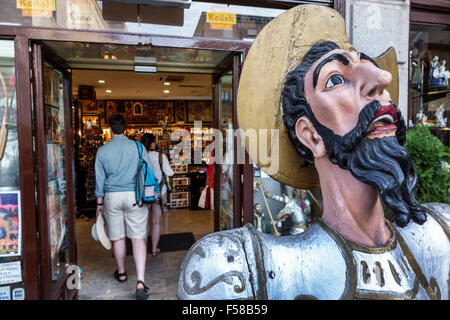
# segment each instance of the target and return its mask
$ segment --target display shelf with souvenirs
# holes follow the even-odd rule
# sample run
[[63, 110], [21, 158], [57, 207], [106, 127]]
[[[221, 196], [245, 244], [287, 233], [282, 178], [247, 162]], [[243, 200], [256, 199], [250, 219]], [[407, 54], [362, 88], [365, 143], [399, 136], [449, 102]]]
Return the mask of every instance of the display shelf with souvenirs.
[[104, 144], [105, 136], [102, 129], [84, 129], [78, 148], [78, 155], [77, 159], [78, 163], [77, 182], [77, 204], [79, 213], [84, 215], [90, 217], [95, 215], [96, 202], [95, 189], [95, 158], [98, 148]]
[[170, 199], [169, 206], [172, 208], [185, 208], [190, 206], [190, 179], [188, 175], [189, 171], [189, 165], [187, 164], [170, 161], [170, 165], [174, 171], [174, 175], [170, 179], [170, 184], [172, 188], [169, 195]]
[[132, 99], [112, 100], [96, 100], [95, 90], [91, 87], [84, 86], [79, 88], [77, 100], [81, 111], [77, 114], [79, 118], [79, 129], [77, 134], [78, 148], [78, 165], [79, 171], [77, 175], [77, 199], [79, 212], [93, 210], [95, 206], [95, 177], [94, 164], [97, 148], [112, 139], [107, 122], [108, 117], [117, 113], [123, 115], [127, 121], [126, 136], [134, 140], [140, 140], [144, 133], [151, 133], [155, 134], [158, 151], [166, 155], [175, 175], [169, 179], [173, 189], [168, 191], [169, 207], [174, 208], [185, 208], [191, 206], [197, 207], [198, 199], [205, 180], [206, 162], [208, 158], [203, 152], [213, 140], [212, 121], [212, 100], [138, 100]]
[[410, 126], [425, 125], [429, 127], [430, 131], [442, 141], [444, 145], [449, 146], [450, 124], [447, 120], [450, 110], [450, 88], [449, 84], [450, 70], [446, 62], [450, 57], [450, 47], [448, 41], [450, 38], [450, 30], [444, 30], [440, 27], [432, 26], [416, 25], [412, 24], [410, 32], [410, 40], [411, 46], [409, 54], [409, 71], [410, 75], [409, 84], [409, 112]]

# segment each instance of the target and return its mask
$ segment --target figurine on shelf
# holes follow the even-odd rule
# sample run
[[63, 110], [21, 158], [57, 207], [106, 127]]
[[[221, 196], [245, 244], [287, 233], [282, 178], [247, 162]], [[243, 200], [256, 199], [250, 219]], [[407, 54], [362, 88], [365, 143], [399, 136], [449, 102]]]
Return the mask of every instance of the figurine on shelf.
[[436, 56], [432, 59], [431, 63], [430, 72], [429, 77], [430, 75], [429, 83], [430, 87], [446, 87], [448, 84], [448, 80], [450, 77], [450, 72], [445, 70], [445, 65], [446, 61], [445, 60], [441, 60], [439, 64], [439, 58], [440, 57]]
[[443, 82], [446, 87], [448, 84], [448, 80], [450, 77], [450, 71], [446, 70], [446, 60], [442, 59], [443, 60], [440, 60], [437, 66], [434, 70], [433, 73], [433, 77], [436, 78], [440, 79], [444, 79], [444, 81]]
[[[304, 232], [308, 226], [309, 215], [311, 211], [309, 200], [305, 198], [307, 193], [303, 190], [295, 189], [293, 198], [285, 194], [283, 196], [266, 193], [266, 196], [283, 204], [284, 206], [277, 215], [276, 219], [278, 228], [282, 230], [281, 235], [295, 235]], [[284, 229], [287, 232], [283, 232]]]
[[423, 106], [421, 105], [419, 109], [419, 111], [416, 115], [417, 124], [420, 124], [425, 125], [427, 120], [427, 116], [423, 113]]
[[422, 74], [423, 74], [422, 68], [423, 64], [419, 56], [418, 50], [419, 49], [415, 48], [414, 49], [410, 51], [410, 56], [411, 78], [410, 84], [411, 88], [420, 90], [422, 86], [423, 82], [423, 78]]
[[254, 225], [256, 229], [257, 230], [264, 233], [268, 234], [272, 234], [273, 233], [273, 229], [271, 225], [270, 219], [264, 216], [262, 205], [258, 203], [257, 202], [254, 206]]
[[446, 127], [447, 119], [448, 118], [444, 118], [444, 113], [445, 111], [442, 103], [438, 108], [435, 113], [436, 119], [436, 127], [442, 128]]

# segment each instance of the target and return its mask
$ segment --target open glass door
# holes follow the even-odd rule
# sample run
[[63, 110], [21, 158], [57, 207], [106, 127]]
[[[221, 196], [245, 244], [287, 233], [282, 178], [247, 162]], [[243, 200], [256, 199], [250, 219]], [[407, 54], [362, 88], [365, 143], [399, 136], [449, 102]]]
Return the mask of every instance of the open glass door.
[[227, 230], [242, 226], [241, 177], [241, 165], [236, 162], [236, 141], [235, 130], [237, 126], [236, 113], [237, 107], [236, 100], [241, 61], [240, 54], [234, 54], [222, 64], [219, 72], [213, 77], [214, 99], [214, 127], [222, 132], [223, 142], [222, 150], [215, 150], [215, 152], [222, 152], [223, 159], [223, 163], [216, 163], [215, 167], [214, 182], [214, 216], [215, 230]]
[[33, 44], [33, 80], [36, 157], [37, 171], [36, 169], [38, 202], [38, 223], [40, 254], [40, 282], [41, 298], [46, 299], [70, 299], [76, 296], [77, 279], [73, 279], [74, 268], [68, 269], [69, 265], [76, 264], [76, 257], [73, 188], [73, 159], [70, 99], [70, 75], [66, 68], [62, 67], [46, 49], [39, 44]]

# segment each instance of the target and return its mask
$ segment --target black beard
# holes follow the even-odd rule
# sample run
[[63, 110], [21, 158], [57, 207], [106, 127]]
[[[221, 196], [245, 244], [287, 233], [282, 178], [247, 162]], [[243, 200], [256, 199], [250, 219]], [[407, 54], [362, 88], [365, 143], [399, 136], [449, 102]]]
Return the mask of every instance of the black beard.
[[336, 135], [333, 131], [322, 125], [315, 118], [311, 119], [315, 127], [322, 138], [330, 161], [342, 168], [349, 170], [356, 179], [364, 183], [377, 186], [381, 199], [394, 215], [394, 220], [398, 226], [403, 227], [407, 225], [411, 219], [418, 224], [422, 224], [427, 220], [423, 209], [415, 198], [414, 192], [417, 182], [417, 175], [412, 161], [406, 149], [402, 146], [406, 140], [406, 128], [404, 120], [399, 111], [397, 111], [397, 127], [396, 136], [370, 139], [366, 137], [368, 128], [380, 105], [379, 101], [374, 101], [365, 106], [360, 113], [357, 125], [350, 132], [343, 136]]

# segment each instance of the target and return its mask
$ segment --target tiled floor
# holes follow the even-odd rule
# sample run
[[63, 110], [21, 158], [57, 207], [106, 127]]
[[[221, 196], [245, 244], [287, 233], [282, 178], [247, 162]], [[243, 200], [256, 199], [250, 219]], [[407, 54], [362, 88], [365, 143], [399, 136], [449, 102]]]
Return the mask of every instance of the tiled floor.
[[[128, 275], [128, 282], [120, 283], [113, 278], [113, 273], [116, 268], [115, 260], [112, 255], [112, 250], [107, 250], [98, 242], [93, 239], [90, 233], [92, 225], [95, 223], [95, 219], [86, 220], [78, 217], [77, 225], [78, 263], [82, 271], [83, 276], [79, 293], [79, 299], [84, 300], [102, 299], [113, 300], [122, 300], [135, 299], [136, 272], [133, 257], [128, 255], [125, 259], [125, 264]], [[161, 252], [156, 258], [151, 255], [147, 255], [147, 261], [145, 281], [150, 288], [150, 299], [158, 300], [167, 299], [177, 299], [177, 290], [180, 267], [183, 259], [187, 251]], [[213, 212], [208, 210], [193, 211], [186, 209], [168, 210], [162, 216], [161, 234], [192, 232], [196, 240], [209, 233], [213, 232]]]

